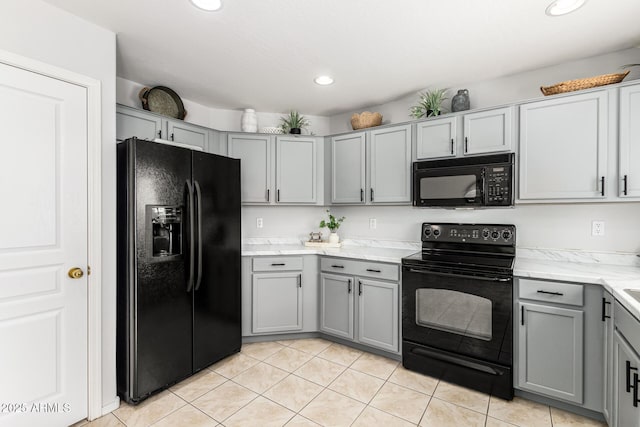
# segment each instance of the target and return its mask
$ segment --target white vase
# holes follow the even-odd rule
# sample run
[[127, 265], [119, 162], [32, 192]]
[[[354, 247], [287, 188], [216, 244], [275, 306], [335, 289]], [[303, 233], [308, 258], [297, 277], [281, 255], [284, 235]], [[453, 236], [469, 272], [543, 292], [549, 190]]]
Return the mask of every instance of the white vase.
[[257, 132], [258, 126], [257, 117], [256, 113], [254, 109], [245, 109], [242, 115], [241, 122], [241, 128], [243, 132]]
[[335, 232], [331, 232], [329, 236], [329, 243], [330, 243], [334, 244], [339, 243], [339, 235]]

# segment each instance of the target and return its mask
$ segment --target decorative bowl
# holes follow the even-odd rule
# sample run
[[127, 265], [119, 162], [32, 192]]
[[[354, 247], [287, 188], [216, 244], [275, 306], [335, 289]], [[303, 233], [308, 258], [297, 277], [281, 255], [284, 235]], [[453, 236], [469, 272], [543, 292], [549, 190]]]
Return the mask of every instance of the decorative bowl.
[[354, 113], [351, 118], [351, 123], [354, 130], [372, 127], [379, 126], [382, 122], [382, 115], [377, 112], [370, 112], [366, 111], [359, 114], [358, 113]]

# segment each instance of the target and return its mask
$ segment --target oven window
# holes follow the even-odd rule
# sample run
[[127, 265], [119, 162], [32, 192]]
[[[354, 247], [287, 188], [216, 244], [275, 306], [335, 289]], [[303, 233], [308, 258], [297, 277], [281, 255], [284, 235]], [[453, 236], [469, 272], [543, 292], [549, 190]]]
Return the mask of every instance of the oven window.
[[446, 289], [417, 289], [416, 294], [416, 321], [417, 325], [430, 328], [488, 341], [492, 340], [492, 304], [491, 300], [474, 295]]
[[420, 197], [422, 200], [445, 199], [450, 199], [475, 198], [477, 193], [476, 186], [476, 175], [452, 175], [450, 176], [424, 177], [420, 178]]

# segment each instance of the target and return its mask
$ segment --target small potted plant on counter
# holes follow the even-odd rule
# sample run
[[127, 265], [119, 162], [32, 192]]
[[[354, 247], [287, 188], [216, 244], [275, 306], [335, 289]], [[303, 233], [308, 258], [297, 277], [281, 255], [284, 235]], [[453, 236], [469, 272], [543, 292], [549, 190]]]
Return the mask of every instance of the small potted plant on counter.
[[330, 212], [330, 210], [326, 210], [329, 216], [328, 222], [324, 219], [320, 222], [319, 227], [322, 228], [327, 227], [330, 231], [329, 239], [329, 243], [333, 243], [335, 244], [339, 243], [339, 237], [337, 233], [337, 229], [338, 229], [345, 218], [344, 216], [340, 218], [336, 219]]
[[296, 110], [290, 110], [288, 117], [281, 117], [281, 121], [282, 123], [280, 127], [285, 134], [301, 134], [301, 129], [306, 127], [310, 124], [308, 120], [303, 116], [299, 114]]

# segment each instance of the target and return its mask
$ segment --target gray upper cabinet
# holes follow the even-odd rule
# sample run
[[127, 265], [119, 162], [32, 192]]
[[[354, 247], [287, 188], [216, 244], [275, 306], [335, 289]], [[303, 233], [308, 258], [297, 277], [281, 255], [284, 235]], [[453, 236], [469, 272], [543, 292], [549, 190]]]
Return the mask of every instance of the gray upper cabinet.
[[276, 141], [276, 201], [280, 203], [317, 203], [317, 140], [313, 138], [293, 137], [277, 136]]
[[252, 289], [252, 330], [253, 334], [297, 331], [302, 330], [302, 273], [294, 272], [280, 272], [276, 273], [265, 273], [253, 274]]
[[331, 192], [331, 202], [335, 204], [347, 203], [348, 204], [365, 204], [364, 194], [365, 190], [365, 168], [366, 132], [360, 132], [331, 138], [331, 161], [332, 169]]
[[228, 134], [228, 156], [241, 159], [241, 199], [243, 203], [258, 204], [269, 204], [275, 196], [271, 191], [272, 179], [272, 137], [263, 135]]
[[[517, 382], [519, 388], [543, 394], [579, 404], [583, 404], [583, 310], [578, 310], [521, 302], [519, 304], [520, 312], [518, 358], [518, 375]], [[554, 354], [550, 358], [550, 350]]]
[[457, 152], [457, 125], [458, 117], [454, 117], [434, 119], [422, 122], [416, 123], [416, 155], [417, 159], [431, 159], [438, 158], [455, 157]]
[[166, 137], [166, 132], [162, 132], [163, 126], [163, 119], [160, 117], [147, 112], [123, 106], [118, 105], [116, 111], [116, 140], [122, 141], [128, 138], [134, 137], [151, 140], [158, 138]]
[[204, 150], [208, 150], [209, 130], [205, 128], [187, 123], [183, 121], [168, 119], [167, 122], [167, 135], [166, 139], [172, 141], [186, 144], [199, 147]]
[[640, 117], [640, 85], [621, 87], [620, 92], [620, 102], [619, 119], [620, 123], [619, 144], [619, 176], [618, 193], [620, 197], [640, 197], [640, 120], [637, 119]]
[[605, 197], [607, 170], [607, 156], [609, 113], [609, 91], [595, 91], [590, 93], [568, 96], [521, 105], [520, 110], [519, 181], [518, 197], [520, 201], [535, 200], [539, 201], [565, 199], [600, 199]]
[[381, 282], [362, 278], [358, 279], [358, 338], [359, 342], [394, 352], [398, 351], [399, 342], [398, 283]]
[[320, 295], [321, 307], [320, 330], [330, 334], [349, 339], [354, 339], [354, 318], [353, 314], [354, 300], [354, 279], [351, 277], [322, 273], [320, 276]]
[[495, 109], [466, 114], [464, 116], [464, 123], [463, 127], [464, 131], [464, 154], [469, 155], [505, 151], [511, 151], [513, 135], [512, 132], [512, 107], [504, 107]]
[[411, 203], [411, 145], [411, 125], [404, 125], [369, 131], [369, 169], [370, 183], [368, 195], [370, 203]]

